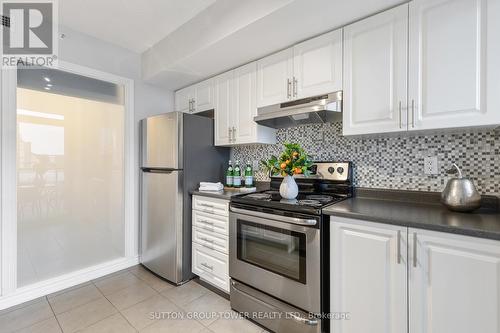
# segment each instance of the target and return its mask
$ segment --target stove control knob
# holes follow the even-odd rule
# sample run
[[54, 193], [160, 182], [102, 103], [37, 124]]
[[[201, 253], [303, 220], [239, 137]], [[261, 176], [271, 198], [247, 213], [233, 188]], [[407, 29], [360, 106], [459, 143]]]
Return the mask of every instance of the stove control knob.
[[329, 167], [328, 170], [329, 173], [332, 174], [336, 171], [335, 170], [334, 167]]
[[341, 174], [344, 172], [344, 168], [342, 167], [338, 167], [337, 170], [338, 173]]

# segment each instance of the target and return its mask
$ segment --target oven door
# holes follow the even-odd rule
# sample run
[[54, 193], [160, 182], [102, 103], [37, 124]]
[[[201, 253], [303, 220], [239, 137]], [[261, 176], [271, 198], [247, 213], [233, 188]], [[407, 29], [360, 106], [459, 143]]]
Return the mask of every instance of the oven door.
[[229, 271], [231, 278], [235, 279], [306, 311], [313, 313], [320, 313], [320, 231], [317, 225], [319, 221], [317, 217], [307, 218], [293, 218], [231, 207], [230, 220], [230, 257]]

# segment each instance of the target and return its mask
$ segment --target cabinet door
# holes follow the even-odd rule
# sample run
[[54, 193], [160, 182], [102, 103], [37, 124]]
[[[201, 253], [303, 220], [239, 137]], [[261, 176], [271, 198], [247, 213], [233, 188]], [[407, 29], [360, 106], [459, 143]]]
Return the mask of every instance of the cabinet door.
[[331, 293], [330, 297], [331, 313], [349, 313], [349, 320], [331, 320], [331, 332], [340, 333], [357, 333], [361, 332], [380, 333], [403, 333], [407, 331], [407, 228], [335, 217], [331, 217], [330, 244], [330, 283]]
[[405, 4], [355, 23], [344, 28], [344, 92], [343, 127], [344, 135], [352, 135], [406, 131], [407, 75], [408, 5]]
[[236, 69], [234, 77], [235, 92], [234, 96], [235, 102], [235, 111], [234, 115], [235, 131], [235, 140], [237, 144], [256, 142], [256, 131], [257, 125], [253, 119], [257, 115], [256, 96], [256, 67], [256, 63], [255, 62]]
[[410, 333], [468, 333], [472, 332], [491, 333], [500, 333], [499, 317], [500, 311], [500, 242], [423, 230], [409, 229], [410, 254], [409, 259], [410, 283], [409, 281], [410, 309]]
[[271, 105], [287, 101], [291, 98], [292, 89], [293, 55], [293, 49], [291, 48], [261, 59], [257, 63], [257, 106], [260, 107]]
[[193, 98], [194, 94], [194, 87], [190, 86], [177, 91], [176, 90], [175, 97], [175, 111], [189, 113], [191, 110], [192, 106], [191, 102]]
[[[498, 65], [500, 58], [498, 47], [488, 43], [500, 44], [500, 34], [498, 21], [500, 20], [500, 6], [496, 0], [418, 0], [410, 2], [409, 87], [409, 130], [416, 130], [491, 125], [500, 123], [499, 103], [492, 109], [487, 109], [487, 92], [488, 80], [496, 80], [496, 92], [491, 91], [493, 99], [498, 99], [499, 79], [500, 73]], [[493, 61], [497, 64], [492, 63], [492, 67], [488, 68], [487, 61]], [[497, 47], [497, 52], [487, 53]], [[496, 39], [488, 38], [491, 33]]]
[[195, 87], [195, 94], [194, 113], [201, 112], [209, 110], [214, 109], [214, 98], [215, 96], [213, 79], [209, 79], [199, 83]]
[[294, 98], [303, 98], [342, 90], [342, 29], [340, 29], [304, 42], [293, 47], [294, 57], [293, 63], [294, 67], [294, 81], [292, 94]]
[[233, 105], [234, 98], [233, 97], [233, 78], [234, 72], [230, 71], [214, 78], [215, 86], [215, 92], [216, 96], [215, 101], [215, 145], [228, 145], [233, 141], [232, 130], [232, 117], [231, 112], [234, 110]]

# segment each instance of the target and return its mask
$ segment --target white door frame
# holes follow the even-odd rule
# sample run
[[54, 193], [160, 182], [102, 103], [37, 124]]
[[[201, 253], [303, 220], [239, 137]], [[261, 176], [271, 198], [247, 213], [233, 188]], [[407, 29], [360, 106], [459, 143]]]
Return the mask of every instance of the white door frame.
[[135, 192], [136, 192], [135, 176], [138, 172], [138, 166], [135, 154], [134, 95], [134, 80], [63, 61], [59, 61], [58, 69], [64, 71], [113, 83], [123, 85], [125, 90], [124, 143], [124, 213], [125, 257], [40, 282], [21, 288], [17, 288], [17, 173], [16, 165], [17, 119], [16, 93], [17, 85], [17, 69], [2, 69], [0, 84], [1, 94], [0, 131], [0, 184], [1, 188], [0, 215], [0, 309], [12, 306], [110, 273], [122, 269], [126, 268], [138, 263], [138, 217], [136, 210]]

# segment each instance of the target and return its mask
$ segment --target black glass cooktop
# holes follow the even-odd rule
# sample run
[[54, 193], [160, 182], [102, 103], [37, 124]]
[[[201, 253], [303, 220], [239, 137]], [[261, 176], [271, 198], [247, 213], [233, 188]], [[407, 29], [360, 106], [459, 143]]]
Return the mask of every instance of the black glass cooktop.
[[347, 196], [328, 193], [299, 193], [296, 199], [291, 200], [283, 199], [278, 190], [266, 190], [268, 191], [258, 192], [232, 197], [232, 202], [254, 206], [271, 208], [283, 210], [291, 210], [299, 212], [312, 213], [319, 214], [322, 208], [334, 203], [344, 200]]
[[267, 191], [248, 194], [241, 197], [249, 200], [262, 202], [261, 201], [273, 202], [291, 205], [307, 206], [311, 207], [320, 208], [342, 199], [341, 197], [326, 194], [300, 193], [296, 199], [290, 200], [283, 199], [278, 191], [271, 190]]

